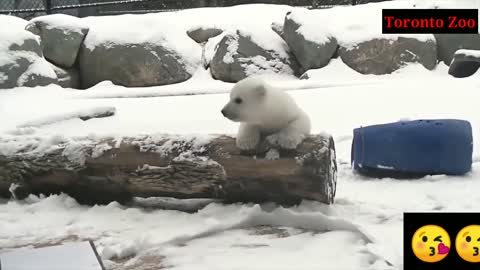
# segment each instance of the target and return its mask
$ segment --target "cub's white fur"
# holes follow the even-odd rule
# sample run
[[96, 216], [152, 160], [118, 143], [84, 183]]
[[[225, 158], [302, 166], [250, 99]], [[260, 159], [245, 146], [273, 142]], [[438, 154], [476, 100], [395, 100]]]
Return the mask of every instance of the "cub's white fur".
[[237, 147], [243, 150], [250, 150], [256, 148], [262, 138], [265, 138], [270, 143], [285, 149], [294, 149], [303, 140], [306, 135], [310, 134], [311, 126], [310, 120], [308, 116], [295, 102], [292, 97], [282, 90], [274, 87], [266, 83], [263, 78], [257, 76], [253, 76], [242, 80], [235, 84], [230, 93], [230, 101], [226, 104], [222, 110], [222, 114], [227, 118], [235, 122], [240, 122], [240, 126], [238, 132], [236, 140]]

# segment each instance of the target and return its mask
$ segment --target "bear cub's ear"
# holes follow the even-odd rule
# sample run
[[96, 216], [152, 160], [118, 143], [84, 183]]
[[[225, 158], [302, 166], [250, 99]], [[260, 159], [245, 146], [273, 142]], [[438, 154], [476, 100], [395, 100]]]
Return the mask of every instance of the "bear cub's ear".
[[265, 84], [261, 84], [257, 86], [255, 90], [256, 93], [260, 96], [265, 96], [265, 95], [267, 91], [266, 85]]

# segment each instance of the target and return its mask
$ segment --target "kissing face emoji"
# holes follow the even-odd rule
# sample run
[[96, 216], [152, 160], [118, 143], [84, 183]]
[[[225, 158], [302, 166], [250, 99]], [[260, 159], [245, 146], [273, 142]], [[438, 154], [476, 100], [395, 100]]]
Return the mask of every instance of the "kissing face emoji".
[[470, 225], [465, 227], [457, 234], [455, 244], [458, 255], [464, 260], [468, 262], [475, 263], [480, 262], [480, 225]]
[[440, 261], [444, 259], [449, 253], [451, 244], [449, 235], [442, 227], [435, 225], [426, 225], [418, 229], [414, 234], [412, 240], [412, 249], [416, 257], [422, 261], [432, 263]]

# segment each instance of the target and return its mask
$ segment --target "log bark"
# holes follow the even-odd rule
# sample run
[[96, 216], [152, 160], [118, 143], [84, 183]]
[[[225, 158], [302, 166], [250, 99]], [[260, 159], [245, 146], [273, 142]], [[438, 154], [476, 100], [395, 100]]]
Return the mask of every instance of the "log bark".
[[[337, 170], [334, 141], [330, 135], [313, 135], [307, 138], [294, 150], [285, 150], [279, 149], [280, 157], [275, 160], [266, 159], [265, 154], [272, 146], [263, 146], [252, 152], [242, 152], [235, 145], [235, 139], [227, 136], [214, 136], [206, 142], [193, 138], [189, 139], [181, 136], [164, 135], [155, 137], [124, 138], [120, 141], [111, 139], [107, 139], [76, 145], [74, 152], [68, 142], [57, 145], [55, 150], [40, 154], [35, 151], [22, 150], [7, 156], [0, 156], [0, 195], [6, 197], [24, 198], [30, 194], [49, 194], [66, 193], [82, 204], [103, 204], [115, 201], [122, 203], [129, 202], [135, 197], [172, 197], [180, 199], [195, 198], [208, 198], [219, 199], [227, 203], [236, 202], [274, 202], [286, 205], [296, 204], [305, 199], [318, 201], [330, 204], [334, 202]], [[75, 159], [67, 153], [76, 152]]]

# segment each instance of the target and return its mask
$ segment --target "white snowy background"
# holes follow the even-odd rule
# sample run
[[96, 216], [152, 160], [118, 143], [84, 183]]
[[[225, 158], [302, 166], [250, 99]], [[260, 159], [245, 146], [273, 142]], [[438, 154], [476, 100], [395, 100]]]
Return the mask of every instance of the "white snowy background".
[[[23, 201], [7, 200], [0, 201], [0, 252], [60, 242], [93, 239], [108, 269], [157, 269], [159, 265], [176, 269], [356, 269], [402, 269], [403, 213], [407, 211], [478, 211], [480, 203], [479, 126], [480, 77], [478, 73], [468, 78], [457, 79], [447, 75], [448, 67], [441, 62], [432, 72], [417, 64], [409, 65], [389, 75], [362, 75], [350, 69], [338, 59], [333, 59], [327, 67], [309, 72], [310, 80], [300, 80], [289, 77], [271, 77], [271, 82], [288, 91], [310, 116], [314, 133], [327, 132], [334, 136], [339, 166], [336, 202], [332, 206], [306, 200], [297, 207], [285, 208], [269, 205], [241, 204], [224, 205], [213, 203], [194, 213], [121, 205], [114, 203], [104, 206], [84, 207], [65, 195], [42, 197], [32, 196]], [[202, 136], [209, 133], [236, 134], [237, 125], [222, 117], [220, 110], [227, 101], [231, 84], [213, 80], [207, 70], [199, 68], [191, 79], [183, 83], [167, 86], [129, 89], [104, 82], [84, 91], [65, 89], [54, 86], [0, 90], [0, 154], [8, 154], [28, 144], [36, 144], [39, 151], [46, 151], [62, 141], [76, 141], [83, 137], [97, 138], [107, 136], [115, 137], [162, 133]], [[408, 119], [424, 119], [428, 118], [458, 118], [470, 121], [473, 127], [474, 141], [474, 162], [472, 172], [463, 177], [432, 176], [417, 180], [371, 179], [357, 175], [350, 168], [350, 152], [353, 128]], [[232, 25], [245, 23], [243, 17], [235, 16], [239, 11], [232, 8], [215, 13], [217, 17], [211, 16], [212, 9], [179, 12], [179, 16], [189, 13], [192, 21], [230, 21]], [[287, 7], [272, 8], [244, 6], [259, 14], [248, 19], [266, 27], [251, 28], [262, 32], [272, 21], [281, 21]], [[350, 29], [361, 29], [361, 19], [376, 16], [379, 9], [363, 7], [364, 13], [342, 13], [348, 8], [336, 8], [330, 11], [348, 15], [351, 23], [360, 25]], [[115, 110], [115, 116], [84, 121], [73, 116], [106, 108]], [[126, 37], [141, 37], [141, 33], [128, 29], [128, 14], [119, 29], [124, 29]], [[190, 42], [183, 44], [179, 38], [171, 42], [180, 50], [189, 51]], [[192, 53], [191, 64], [198, 61], [198, 48]], [[380, 34], [372, 30], [365, 34]], [[271, 15], [261, 17], [262, 12]], [[343, 40], [355, 40], [346, 36]]]

